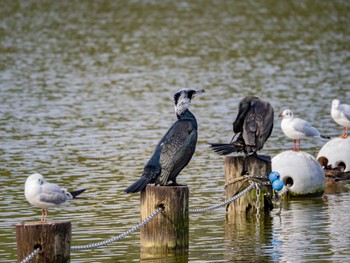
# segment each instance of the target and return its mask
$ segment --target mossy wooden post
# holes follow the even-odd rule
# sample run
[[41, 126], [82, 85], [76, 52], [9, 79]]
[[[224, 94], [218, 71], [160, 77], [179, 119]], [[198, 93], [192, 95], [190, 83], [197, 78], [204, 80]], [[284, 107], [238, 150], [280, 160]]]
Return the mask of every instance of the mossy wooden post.
[[175, 251], [187, 251], [189, 244], [189, 216], [188, 207], [189, 191], [187, 186], [156, 186], [148, 185], [141, 193], [141, 221], [145, 220], [150, 215], [161, 205], [164, 206], [164, 211], [156, 216], [149, 222], [141, 228], [140, 238], [141, 244], [141, 248], [146, 254], [155, 252], [161, 254], [172, 253]]
[[19, 263], [21, 261], [37, 248], [40, 248], [40, 251], [30, 262], [39, 263], [41, 262], [46, 263], [51, 263], [55, 262], [58, 263], [69, 262], [70, 258], [71, 227], [71, 222], [66, 221], [62, 222], [51, 222], [44, 223], [36, 222], [26, 222], [16, 225], [17, 254]]
[[[226, 198], [228, 199], [242, 191], [248, 187], [250, 183], [245, 180], [238, 180], [245, 175], [268, 178], [268, 176], [271, 171], [271, 162], [259, 158], [255, 156], [225, 156], [225, 182]], [[245, 213], [247, 215], [252, 214], [257, 212], [257, 208], [256, 204], [257, 198], [255, 189], [254, 189], [230, 204], [228, 204], [226, 208], [228, 215], [232, 215]], [[260, 187], [261, 191], [260, 200], [260, 212], [268, 211], [272, 210], [272, 204], [268, 198], [272, 197], [272, 190], [271, 185], [267, 187]]]

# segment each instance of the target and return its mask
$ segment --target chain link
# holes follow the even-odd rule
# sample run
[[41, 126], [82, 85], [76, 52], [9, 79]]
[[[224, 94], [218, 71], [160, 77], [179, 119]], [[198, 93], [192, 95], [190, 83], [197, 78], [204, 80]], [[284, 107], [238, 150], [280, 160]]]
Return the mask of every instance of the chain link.
[[19, 263], [27, 263], [31, 261], [40, 251], [40, 248], [35, 249], [33, 252], [32, 252], [24, 259]]
[[114, 242], [119, 240], [134, 232], [139, 229], [146, 224], [156, 216], [164, 210], [164, 207], [158, 207], [158, 209], [156, 211], [143, 221], [134, 227], [123, 233], [117, 236], [116, 236], [104, 241], [90, 244], [86, 245], [76, 246], [71, 246], [70, 250], [71, 249], [73, 251], [79, 251], [88, 250], [96, 248], [107, 245]]
[[[165, 209], [161, 207], [159, 207], [157, 211], [156, 211], [142, 222], [141, 223], [122, 234], [104, 241], [86, 245], [78, 246], [72, 246], [71, 249], [73, 251], [79, 251], [92, 249], [107, 245], [113, 242], [117, 241], [134, 232], [146, 224], [151, 220], [157, 215]], [[208, 212], [226, 205], [234, 201], [242, 196], [254, 188], [257, 184], [252, 182], [246, 189], [229, 199], [228, 200], [216, 205], [214, 205], [210, 207], [202, 209], [197, 209], [189, 210], [189, 213], [197, 213]]]
[[[92, 249], [107, 245], [113, 242], [117, 241], [134, 232], [146, 224], [151, 220], [157, 215], [165, 209], [161, 207], [159, 207], [157, 211], [156, 211], [142, 222], [141, 223], [122, 234], [104, 241], [86, 245], [78, 246], [72, 246], [71, 249], [73, 251], [79, 251]], [[189, 213], [197, 213], [208, 212], [226, 205], [236, 200], [251, 190], [256, 187], [257, 183], [252, 182], [246, 189], [229, 199], [228, 200], [216, 205], [214, 205], [210, 207], [202, 209], [197, 209], [189, 210]]]
[[241, 192], [237, 194], [231, 198], [219, 204], [211, 206], [207, 208], [199, 209], [191, 209], [190, 208], [189, 213], [197, 213], [208, 212], [217, 209], [230, 203], [236, 200], [251, 190], [255, 187], [256, 187], [256, 183], [254, 183], [252, 182], [246, 189]]
[[261, 191], [260, 187], [258, 183], [255, 183], [256, 195], [257, 200], [256, 201], [256, 206], [257, 212], [256, 214], [257, 220], [260, 220], [260, 210], [261, 204], [260, 200], [261, 196]]

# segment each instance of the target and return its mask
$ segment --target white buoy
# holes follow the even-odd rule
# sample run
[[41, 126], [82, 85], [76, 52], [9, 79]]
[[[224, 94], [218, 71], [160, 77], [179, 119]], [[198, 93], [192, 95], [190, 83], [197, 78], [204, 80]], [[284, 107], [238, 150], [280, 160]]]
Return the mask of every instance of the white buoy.
[[340, 138], [334, 138], [326, 143], [321, 149], [319, 152], [317, 156], [317, 160], [321, 157], [325, 157], [328, 161], [328, 165], [332, 165], [332, 168], [336, 168], [340, 166], [344, 167], [344, 172], [346, 172], [350, 171], [350, 137], [346, 138], [347, 139], [342, 138], [338, 137]]
[[325, 187], [325, 176], [321, 166], [314, 157], [307, 153], [300, 151], [285, 151], [272, 158], [272, 171], [280, 172], [280, 179], [285, 185], [289, 187], [289, 191], [291, 196], [320, 196], [323, 194]]

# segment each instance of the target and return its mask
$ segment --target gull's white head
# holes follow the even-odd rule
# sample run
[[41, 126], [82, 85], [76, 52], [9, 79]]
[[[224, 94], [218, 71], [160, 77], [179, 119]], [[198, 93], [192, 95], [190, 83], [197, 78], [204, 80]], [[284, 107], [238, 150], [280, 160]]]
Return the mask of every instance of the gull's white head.
[[183, 89], [174, 94], [175, 110], [176, 114], [179, 115], [183, 114], [188, 108], [190, 104], [192, 99], [194, 98], [196, 94], [200, 94], [205, 92], [205, 90], [201, 90]]
[[38, 173], [35, 173], [31, 175], [27, 178], [26, 183], [27, 184], [34, 184], [43, 185], [46, 181], [42, 175]]
[[27, 178], [25, 185], [25, 196], [29, 203], [36, 206], [36, 201], [38, 193], [40, 193], [42, 190], [42, 185], [46, 182], [44, 178], [41, 174], [37, 173], [34, 173]]
[[340, 101], [338, 99], [334, 99], [332, 102], [332, 109], [333, 109], [337, 110], [340, 104]]
[[287, 109], [283, 111], [282, 114], [279, 115], [279, 117], [281, 117], [285, 119], [290, 119], [294, 117], [294, 116], [291, 110]]

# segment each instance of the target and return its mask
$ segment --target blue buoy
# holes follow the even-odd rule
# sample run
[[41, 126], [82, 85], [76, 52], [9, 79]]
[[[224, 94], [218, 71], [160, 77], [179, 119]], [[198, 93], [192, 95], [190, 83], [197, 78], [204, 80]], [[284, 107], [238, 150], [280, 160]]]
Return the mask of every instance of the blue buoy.
[[273, 182], [278, 179], [280, 179], [280, 174], [277, 172], [274, 171], [270, 172], [269, 176], [269, 180], [272, 182]]
[[272, 186], [274, 190], [279, 191], [284, 187], [284, 184], [281, 180], [277, 179], [273, 181]]

